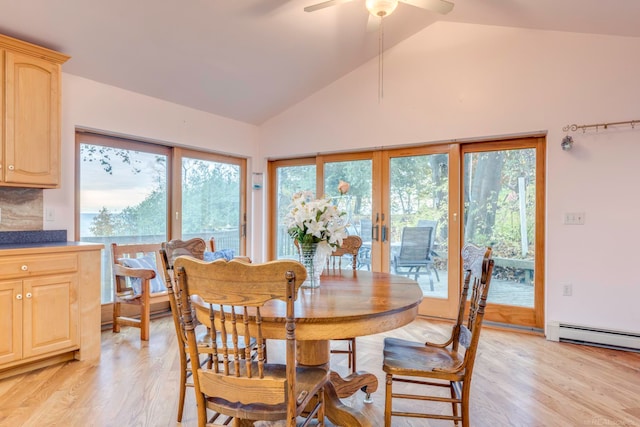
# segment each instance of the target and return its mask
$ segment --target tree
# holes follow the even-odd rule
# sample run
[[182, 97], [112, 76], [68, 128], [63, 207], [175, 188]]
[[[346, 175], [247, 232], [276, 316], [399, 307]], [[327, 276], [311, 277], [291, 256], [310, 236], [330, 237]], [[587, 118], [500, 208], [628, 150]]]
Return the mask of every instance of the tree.
[[113, 218], [111, 214], [105, 206], [99, 212], [99, 214], [94, 217], [91, 224], [89, 228], [90, 232], [95, 236], [110, 236], [114, 235], [115, 228]]
[[478, 244], [490, 244], [498, 206], [498, 197], [502, 186], [501, 181], [504, 155], [504, 151], [482, 152], [471, 156], [467, 155], [464, 174], [465, 186], [465, 229], [464, 233], [466, 241], [472, 241]]

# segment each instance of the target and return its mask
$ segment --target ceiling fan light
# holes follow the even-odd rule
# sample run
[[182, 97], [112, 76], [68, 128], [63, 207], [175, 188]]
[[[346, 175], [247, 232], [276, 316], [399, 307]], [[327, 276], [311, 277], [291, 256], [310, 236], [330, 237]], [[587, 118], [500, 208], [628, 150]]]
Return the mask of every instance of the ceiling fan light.
[[396, 8], [398, 4], [398, 0], [366, 0], [366, 6], [367, 10], [374, 16], [380, 17], [384, 17], [390, 15]]

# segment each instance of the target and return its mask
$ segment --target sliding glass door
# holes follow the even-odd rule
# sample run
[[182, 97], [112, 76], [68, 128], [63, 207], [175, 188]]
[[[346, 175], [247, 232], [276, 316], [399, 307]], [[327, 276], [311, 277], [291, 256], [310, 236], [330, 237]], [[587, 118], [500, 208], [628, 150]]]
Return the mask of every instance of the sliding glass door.
[[385, 151], [383, 171], [383, 211], [382, 215], [384, 219], [383, 234], [385, 262], [390, 272], [411, 277], [419, 283], [424, 295], [424, 299], [420, 309], [421, 314], [445, 317], [450, 317], [454, 315], [458, 299], [458, 272], [453, 270], [450, 277], [449, 260], [451, 243], [453, 243], [453, 255], [457, 254], [455, 241], [450, 242], [450, 181], [449, 176], [451, 165], [448, 145]]
[[169, 149], [165, 147], [88, 134], [79, 134], [78, 157], [79, 168], [78, 175], [79, 237], [80, 241], [103, 243], [105, 247], [102, 259], [102, 282], [101, 297], [102, 303], [111, 303], [113, 298], [110, 243], [158, 243], [168, 239], [168, 181]]
[[[335, 155], [320, 155], [314, 158], [272, 162], [270, 176], [274, 177], [274, 204], [270, 211], [276, 213], [275, 218], [284, 218], [293, 192], [315, 188], [317, 194], [328, 196], [347, 210], [349, 218], [349, 232], [360, 235], [364, 243], [358, 268], [404, 275], [415, 279], [423, 290], [424, 298], [420, 308], [420, 314], [453, 319], [458, 307], [461, 278], [460, 251], [465, 242], [491, 246], [496, 262], [486, 318], [493, 321], [537, 328], [543, 327], [544, 274], [544, 138], [523, 138], [519, 139], [478, 143], [458, 143]], [[297, 257], [283, 224], [275, 221], [272, 228], [277, 231], [275, 244], [277, 257]], [[349, 184], [349, 191], [342, 196], [337, 189], [341, 181]]]
[[292, 239], [288, 234], [284, 219], [289, 210], [289, 206], [295, 193], [303, 191], [315, 191], [316, 185], [316, 167], [314, 159], [301, 159], [293, 161], [279, 161], [270, 163], [270, 188], [274, 189], [271, 199], [271, 227], [274, 244], [270, 246], [269, 259], [298, 259], [298, 254]]
[[543, 327], [543, 270], [544, 200], [543, 196], [544, 148], [542, 137], [488, 144], [470, 144], [462, 147], [463, 240], [479, 245], [491, 246], [495, 263], [488, 300], [486, 319], [495, 321], [539, 328]]
[[189, 239], [195, 237], [200, 237], [207, 241], [211, 238], [215, 238], [217, 249], [232, 249], [236, 255], [244, 253], [244, 249], [246, 237], [246, 218], [244, 204], [245, 177], [244, 173], [244, 159], [234, 159], [211, 154], [180, 150], [176, 150], [181, 163], [181, 185], [180, 192], [176, 191], [175, 200], [181, 199], [180, 208], [173, 217], [181, 218], [179, 225], [182, 239]]
[[[113, 301], [110, 243], [158, 243], [176, 238], [186, 239], [198, 236], [207, 240], [215, 236], [217, 249], [233, 249], [237, 255], [244, 255], [246, 236], [246, 159], [237, 158], [82, 132], [76, 134], [77, 150], [77, 207], [76, 236], [82, 241], [96, 242], [105, 244], [102, 261], [102, 304], [109, 304]], [[104, 310], [105, 320], [110, 317]]]

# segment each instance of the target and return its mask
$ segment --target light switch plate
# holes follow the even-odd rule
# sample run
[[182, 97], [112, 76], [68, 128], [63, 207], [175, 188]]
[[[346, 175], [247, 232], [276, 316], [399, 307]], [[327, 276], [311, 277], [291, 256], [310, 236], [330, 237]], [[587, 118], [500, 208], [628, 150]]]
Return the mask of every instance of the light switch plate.
[[570, 212], [564, 214], [564, 224], [567, 225], [584, 225], [585, 223], [585, 213], [583, 212]]

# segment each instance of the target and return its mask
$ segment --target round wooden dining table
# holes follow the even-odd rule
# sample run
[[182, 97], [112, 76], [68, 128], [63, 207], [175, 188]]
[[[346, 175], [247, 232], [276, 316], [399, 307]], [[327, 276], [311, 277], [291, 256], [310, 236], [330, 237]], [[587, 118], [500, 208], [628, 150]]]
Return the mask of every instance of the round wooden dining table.
[[[416, 318], [423, 294], [417, 282], [407, 277], [377, 272], [355, 270], [334, 270], [321, 276], [320, 287], [312, 289], [300, 288], [295, 306], [297, 353], [297, 360], [300, 365], [330, 367], [330, 340], [357, 337], [388, 331], [406, 325]], [[376, 375], [359, 371], [344, 378], [331, 371], [331, 384], [326, 388], [325, 401], [325, 415], [337, 426], [370, 426], [370, 422], [359, 412], [343, 404], [340, 399], [351, 395], [362, 389], [367, 393], [375, 392], [378, 386]], [[263, 336], [268, 339], [286, 339], [284, 325], [286, 315], [286, 303], [273, 299], [262, 308]], [[207, 323], [208, 314], [198, 316], [203, 323]]]

